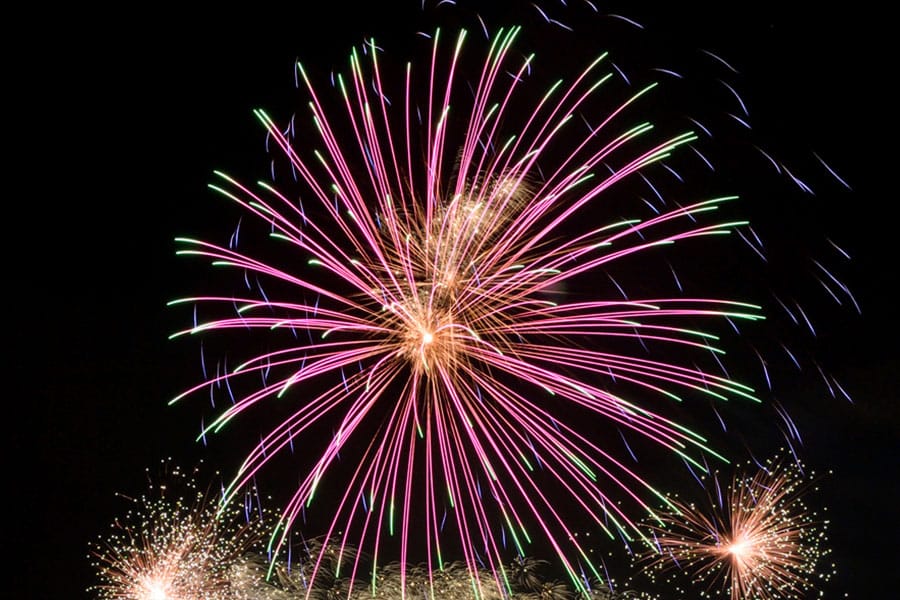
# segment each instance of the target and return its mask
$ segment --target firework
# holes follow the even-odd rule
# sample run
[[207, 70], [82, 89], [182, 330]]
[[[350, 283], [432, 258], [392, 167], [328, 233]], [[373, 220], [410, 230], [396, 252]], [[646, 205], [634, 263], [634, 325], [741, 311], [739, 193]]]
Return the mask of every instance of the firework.
[[[423, 598], [439, 598], [443, 600], [469, 600], [480, 597], [486, 600], [504, 600], [512, 597], [524, 600], [616, 600], [635, 599], [652, 600], [653, 597], [633, 591], [615, 592], [610, 585], [590, 581], [589, 590], [578, 593], [565, 583], [544, 577], [546, 562], [528, 557], [518, 557], [508, 565], [510, 589], [508, 594], [501, 594], [492, 584], [491, 575], [484, 571], [479, 572], [480, 586], [473, 584], [470, 569], [463, 562], [452, 562], [436, 573], [431, 573], [424, 564], [402, 566], [397, 563], [390, 563], [379, 569], [375, 591], [359, 586], [353, 587], [350, 579], [336, 572], [338, 553], [338, 546], [325, 547], [318, 541], [307, 541], [303, 546], [300, 559], [295, 562], [276, 561], [269, 582], [265, 581], [265, 567], [263, 562], [247, 560], [242, 563], [242, 589], [249, 600], [290, 600], [299, 598], [365, 600], [396, 600], [404, 597]], [[324, 551], [325, 557], [320, 574], [313, 583], [310, 577], [310, 567]], [[479, 596], [478, 587], [485, 589], [484, 595]], [[354, 552], [345, 546], [344, 551]]]
[[111, 600], [238, 600], [249, 598], [237, 592], [247, 584], [236, 585], [244, 555], [263, 539], [262, 512], [251, 504], [220, 514], [217, 499], [200, 490], [193, 475], [174, 467], [166, 473], [159, 485], [153, 486], [148, 494], [133, 500], [134, 506], [121, 518], [114, 521], [111, 535], [93, 545], [94, 564], [100, 582], [90, 589], [100, 598]]
[[707, 590], [721, 590], [733, 600], [749, 598], [764, 600], [805, 598], [812, 589], [815, 579], [827, 580], [830, 575], [825, 571], [817, 575], [817, 569], [828, 552], [825, 548], [827, 521], [819, 521], [802, 500], [802, 494], [811, 484], [814, 476], [805, 474], [797, 462], [770, 461], [753, 476], [737, 474], [722, 496], [716, 493], [708, 510], [678, 502], [676, 511], [663, 516], [664, 526], [655, 528], [658, 554], [644, 555], [650, 561], [649, 570], [665, 571], [676, 567], [691, 573], [693, 581], [707, 584]]
[[[760, 307], [719, 298], [636, 296], [623, 298], [605, 273], [613, 265], [696, 238], [718, 237], [744, 225], [743, 221], [714, 217], [734, 197], [717, 197], [655, 208], [650, 218], [611, 216], [604, 220], [586, 210], [697, 139], [692, 133], [654, 138], [652, 124], [627, 116], [655, 87], [651, 83], [594, 115], [615, 70], [602, 55], [572, 77], [546, 86], [530, 81], [533, 59], [514, 52], [520, 29], [513, 27], [493, 34], [486, 51], [467, 59], [465, 31], [446, 44], [442, 31], [433, 34], [423, 78], [411, 64], [399, 75], [381, 68], [381, 50], [372, 42], [351, 55], [349, 76], [335, 76], [338, 106], [332, 109], [303, 66], [296, 70], [309, 95], [314, 135], [296, 135], [294, 120], [281, 126], [264, 111], [255, 112], [301, 190], [286, 192], [265, 181], [254, 189], [221, 172], [212, 188], [267, 224], [280, 253], [266, 260], [237, 249], [238, 231], [227, 246], [180, 237], [181, 254], [197, 255], [244, 272], [248, 294], [184, 298], [174, 303], [236, 309], [236, 315], [209, 318], [176, 335], [228, 330], [265, 330], [276, 347], [212, 376], [172, 401], [204, 391], [240, 390], [201, 434], [217, 433], [236, 418], [268, 404], [293, 410], [252, 449], [225, 494], [228, 501], [271, 460], [303, 440], [304, 456], [316, 451], [285, 507], [274, 550], [288, 549], [300, 519], [323, 489], [339, 492], [328, 504], [327, 539], [340, 539], [338, 562], [354, 581], [359, 560], [340, 551], [349, 542], [378, 558], [386, 538], [398, 538], [400, 564], [406, 564], [413, 543], [425, 546], [427, 573], [441, 572], [451, 529], [475, 588], [484, 595], [478, 570], [493, 572], [496, 588], [508, 587], [502, 553], [507, 543], [521, 556], [536, 535], [548, 541], [569, 577], [583, 591], [585, 577], [600, 577], [557, 502], [564, 495], [578, 513], [614, 537], [632, 539], [641, 533], [622, 500], [652, 512], [647, 497], [665, 498], [597, 438], [600, 424], [641, 437], [703, 469], [697, 456], [713, 452], [702, 436], [665, 415], [662, 401], [689, 397], [756, 400], [750, 388], [702, 365], [718, 350], [715, 334], [698, 328], [697, 322], [758, 320]], [[643, 354], [650, 347], [673, 349], [678, 362]], [[567, 285], [588, 290], [589, 296], [559, 293]], [[338, 466], [338, 456], [351, 463], [349, 472]], [[324, 558], [309, 573], [315, 580]]]

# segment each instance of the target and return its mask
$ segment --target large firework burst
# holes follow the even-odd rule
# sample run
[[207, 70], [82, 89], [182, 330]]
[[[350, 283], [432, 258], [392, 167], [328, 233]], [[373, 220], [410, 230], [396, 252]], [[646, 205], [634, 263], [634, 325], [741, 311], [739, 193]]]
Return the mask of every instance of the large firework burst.
[[663, 515], [664, 526], [655, 528], [658, 554], [647, 554], [651, 570], [683, 569], [691, 574], [695, 583], [706, 584], [708, 591], [722, 591], [733, 600], [750, 599], [764, 600], [806, 598], [818, 579], [827, 579], [831, 571], [817, 569], [828, 552], [825, 545], [827, 521], [820, 521], [814, 512], [808, 509], [802, 497], [814, 479], [813, 474], [806, 474], [798, 463], [773, 460], [753, 474], [738, 473], [724, 492], [712, 494], [710, 506], [706, 509], [676, 501], [677, 511]]
[[[713, 217], [732, 197], [717, 197], [660, 208], [648, 219], [613, 216], [602, 222], [586, 209], [696, 140], [694, 133], [654, 137], [652, 123], [625, 118], [655, 85], [650, 84], [583, 123], [580, 115], [595, 110], [614, 72], [601, 55], [572, 77], [537, 89], [529, 79], [534, 59], [513, 52], [520, 29], [515, 27], [493, 34], [488, 50], [463, 70], [465, 31], [447, 44], [441, 31], [432, 36], [429, 64], [421, 81], [411, 64], [400, 77], [381, 68], [381, 50], [372, 42], [350, 56], [350, 76], [335, 78], [341, 106], [334, 112], [301, 65], [297, 71], [307, 90], [315, 135], [297, 139], [293, 121], [282, 126], [262, 110], [255, 113], [301, 185], [299, 195], [263, 181], [254, 189], [221, 172], [213, 188], [271, 227], [271, 237], [282, 245], [274, 261], [259, 259], [229, 246], [180, 237], [181, 252], [244, 271], [250, 294], [185, 298], [176, 302], [236, 307], [237, 314], [209, 319], [175, 335], [230, 329], [265, 329], [280, 346], [215, 375], [178, 397], [262, 379], [262, 386], [241, 394], [202, 433], [217, 431], [265, 401], [294, 402], [291, 412], [249, 453], [225, 496], [235, 496], [274, 457], [305, 435], [304, 455], [320, 444], [285, 509], [275, 545], [286, 548], [302, 514], [323, 487], [340, 490], [330, 504], [326, 537], [345, 540], [377, 556], [387, 535], [399, 538], [399, 562], [406, 565], [411, 546], [424, 545], [429, 574], [443, 567], [448, 517], [469, 571], [491, 570], [498, 588], [506, 587], [502, 545], [509, 543], [523, 556], [535, 533], [548, 541], [576, 586], [587, 576], [600, 577], [558, 503], [561, 496], [595, 525], [629, 540], [640, 533], [621, 499], [652, 512], [647, 496], [665, 498], [596, 437], [599, 426], [631, 432], [697, 465], [697, 454], [713, 453], [702, 436], [666, 416], [658, 400], [690, 397], [755, 399], [750, 388], [699, 364], [718, 350], [714, 333], [695, 328], [700, 320], [759, 320], [758, 306], [713, 297], [620, 296], [604, 272], [611, 265], [694, 238], [726, 235], [744, 222]], [[642, 354], [650, 347], [676, 349], [677, 361]], [[589, 296], [560, 294], [565, 284], [587, 286]], [[344, 474], [336, 459], [352, 453], [352, 469]], [[357, 576], [358, 560], [343, 556], [352, 580]], [[622, 342], [634, 341], [637, 352], [622, 351]]]

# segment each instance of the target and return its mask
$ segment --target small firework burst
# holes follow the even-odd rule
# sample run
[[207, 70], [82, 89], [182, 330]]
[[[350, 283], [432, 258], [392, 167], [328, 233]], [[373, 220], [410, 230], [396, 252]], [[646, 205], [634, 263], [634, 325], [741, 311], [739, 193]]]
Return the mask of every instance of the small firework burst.
[[730, 595], [731, 600], [752, 599], [765, 600], [806, 598], [813, 588], [814, 580], [828, 580], [833, 572], [820, 570], [823, 559], [829, 552], [825, 547], [827, 522], [808, 509], [801, 496], [813, 484], [814, 474], [805, 472], [802, 463], [773, 459], [751, 476], [741, 472], [736, 474], [728, 488], [722, 491], [716, 482], [709, 509], [704, 511], [693, 504], [675, 502], [677, 509], [662, 516], [662, 525], [653, 527], [658, 553], [641, 555], [648, 563], [648, 572], [667, 572], [676, 567], [690, 573], [695, 583], [705, 583], [707, 587], [703, 595]]
[[196, 470], [189, 472], [167, 465], [160, 484], [152, 484], [147, 494], [131, 500], [134, 505], [125, 516], [114, 520], [111, 533], [91, 547], [99, 583], [89, 588], [99, 599], [110, 600], [219, 600], [244, 598], [232, 583], [232, 574], [245, 555], [262, 537], [263, 512], [253, 495], [248, 494], [247, 501], [241, 506], [235, 505], [227, 512], [219, 511], [215, 496], [200, 489], [195, 480]]

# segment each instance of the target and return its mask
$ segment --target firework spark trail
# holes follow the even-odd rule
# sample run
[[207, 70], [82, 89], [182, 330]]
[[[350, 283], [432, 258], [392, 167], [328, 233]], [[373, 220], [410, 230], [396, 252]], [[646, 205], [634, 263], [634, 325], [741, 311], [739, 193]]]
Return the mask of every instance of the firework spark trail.
[[[273, 379], [226, 408], [200, 435], [218, 430], [262, 401], [286, 395], [301, 384], [339, 376], [339, 381], [305, 401], [250, 452], [226, 493], [231, 498], [272, 458], [314, 425], [333, 418], [340, 424], [296, 489], [272, 543], [280, 550], [349, 439], [370, 435], [373, 419], [385, 414], [345, 485], [328, 527], [328, 536], [341, 536], [338, 566], [353, 535], [377, 557], [383, 535], [399, 535], [401, 564], [406, 562], [417, 512], [423, 513], [428, 569], [444, 566], [442, 503], [456, 516], [458, 537], [468, 570], [492, 570], [498, 587], [505, 588], [498, 525], [523, 555], [533, 525], [551, 543], [574, 584], [583, 589], [580, 564], [602, 579], [527, 457], [527, 452], [600, 527], [629, 539], [641, 531], [615, 500], [622, 494], [652, 513], [644, 495], [664, 498], [640, 476], [547, 405], [565, 403], [637, 433], [704, 470], [696, 455], [712, 452], [701, 435], [594, 382], [598, 376], [635, 385], [650, 395], [681, 400], [678, 392], [756, 401], [751, 388], [705, 370], [591, 348], [570, 339], [629, 340], [709, 353], [716, 336], [672, 323], [705, 318], [759, 320], [758, 306], [713, 298], [669, 298], [551, 302], [544, 295], [581, 274], [599, 272], [610, 263], [693, 239], [730, 233], [743, 221], [699, 222], [733, 197], [714, 198], [663, 212], [646, 221], [621, 218], [574, 236], [564, 233], [589, 203], [697, 138], [689, 133], [641, 146], [653, 125], [644, 122], [614, 134], [627, 110], [654, 88], [650, 85], [631, 96], [586, 133], [574, 131], [572, 117], [594, 99], [611, 74], [600, 74], [605, 57], [598, 58], [568, 84], [561, 79], [539, 96], [524, 123], [510, 132], [503, 127], [522, 107], [532, 56], [510, 67], [518, 27], [495, 35], [469, 100], [463, 101], [457, 88], [465, 33], [458, 35], [445, 65], [441, 32], [433, 35], [426, 99], [423, 150], [415, 142], [413, 67], [407, 64], [401, 120], [391, 111], [374, 42], [369, 45], [369, 65], [354, 51], [349, 79], [336, 77], [344, 121], [334, 120], [304, 69], [298, 65], [321, 148], [305, 159], [285, 132], [262, 110], [256, 115], [318, 206], [306, 208], [265, 182], [256, 192], [223, 173], [212, 188], [271, 226], [271, 237], [285, 243], [287, 252], [312, 257], [310, 276], [280, 269], [230, 248], [190, 238], [177, 238], [189, 254], [282, 282], [317, 301], [209, 296], [188, 298], [174, 303], [237, 305], [238, 317], [204, 321], [175, 336], [235, 328], [320, 332], [321, 339], [261, 354], [186, 391], [173, 401], [242, 376], [271, 372]], [[463, 127], [452, 127], [451, 100], [468, 106]], [[621, 164], [599, 179], [594, 170], [613, 161]], [[357, 501], [368, 498], [361, 522]], [[473, 576], [473, 586], [483, 595], [481, 578]], [[420, 488], [416, 473], [422, 467], [426, 474]], [[424, 150], [421, 167], [412, 157]], [[315, 580], [321, 556], [309, 576]]]
[[[805, 598], [813, 586], [813, 577], [819, 564], [828, 551], [824, 548], [826, 522], [817, 521], [815, 514], [809, 511], [801, 497], [811, 484], [813, 475], [806, 475], [799, 463], [772, 459], [752, 476], [737, 473], [723, 496], [718, 501], [711, 499], [706, 510], [676, 500], [676, 511], [662, 515], [664, 526], [653, 526], [658, 552], [644, 555], [648, 570], [685, 570], [698, 582], [705, 582], [709, 589], [722, 588], [730, 594], [731, 600], [754, 598], [765, 600]], [[827, 571], [818, 575], [827, 581]]]

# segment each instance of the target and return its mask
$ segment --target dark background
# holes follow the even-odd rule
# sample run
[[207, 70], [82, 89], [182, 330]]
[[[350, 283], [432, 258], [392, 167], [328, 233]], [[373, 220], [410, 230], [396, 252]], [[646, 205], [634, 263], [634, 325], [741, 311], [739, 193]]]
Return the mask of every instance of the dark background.
[[[322, 70], [344, 64], [348, 49], [369, 34], [403, 48], [422, 16], [417, 2], [399, 4], [392, 14], [374, 4], [325, 3], [311, 8], [254, 7], [254, 14], [199, 15], [149, 8], [94, 13], [77, 10], [37, 16], [23, 27], [34, 33], [7, 55], [12, 82], [7, 120], [14, 139], [6, 209], [7, 321], [8, 412], [7, 495], [13, 528], [6, 541], [14, 556], [14, 597], [82, 598], [93, 579], [87, 547], [124, 508], [116, 492], [138, 493], [146, 487], [145, 470], [169, 455], [186, 464], [210, 456], [194, 439], [198, 426], [197, 413], [184, 406], [166, 407], [167, 400], [199, 379], [197, 346], [166, 340], [169, 334], [187, 323], [164, 303], [197, 288], [196, 272], [174, 257], [175, 235], [220, 236], [234, 226], [219, 222], [206, 185], [214, 168], [254, 177], [266, 172], [262, 130], [250, 112], [256, 106], [284, 116], [299, 108], [291, 71], [295, 57]], [[888, 43], [882, 18], [858, 5], [803, 9], [772, 2], [658, 8], [644, 2], [601, 6], [601, 13], [620, 13], [646, 25], [642, 35], [662, 48], [711, 49], [737, 67], [755, 121], [790, 152], [817, 152], [853, 186], [851, 194], [829, 179], [824, 193], [808, 199], [822, 204], [815, 227], [824, 230], [854, 257], [846, 276], [863, 311], [821, 328], [828, 367], [854, 397], [855, 404], [820, 397], [801, 385], [794, 391], [804, 438], [803, 455], [817, 470], [834, 472], [822, 485], [832, 521], [830, 536], [838, 571], [825, 597], [884, 598], [897, 588], [898, 432], [897, 284], [893, 138], [895, 113], [889, 93]], [[530, 2], [484, 11], [500, 21], [519, 12], [530, 22], [534, 13]], [[601, 50], [604, 40], [580, 40]]]

